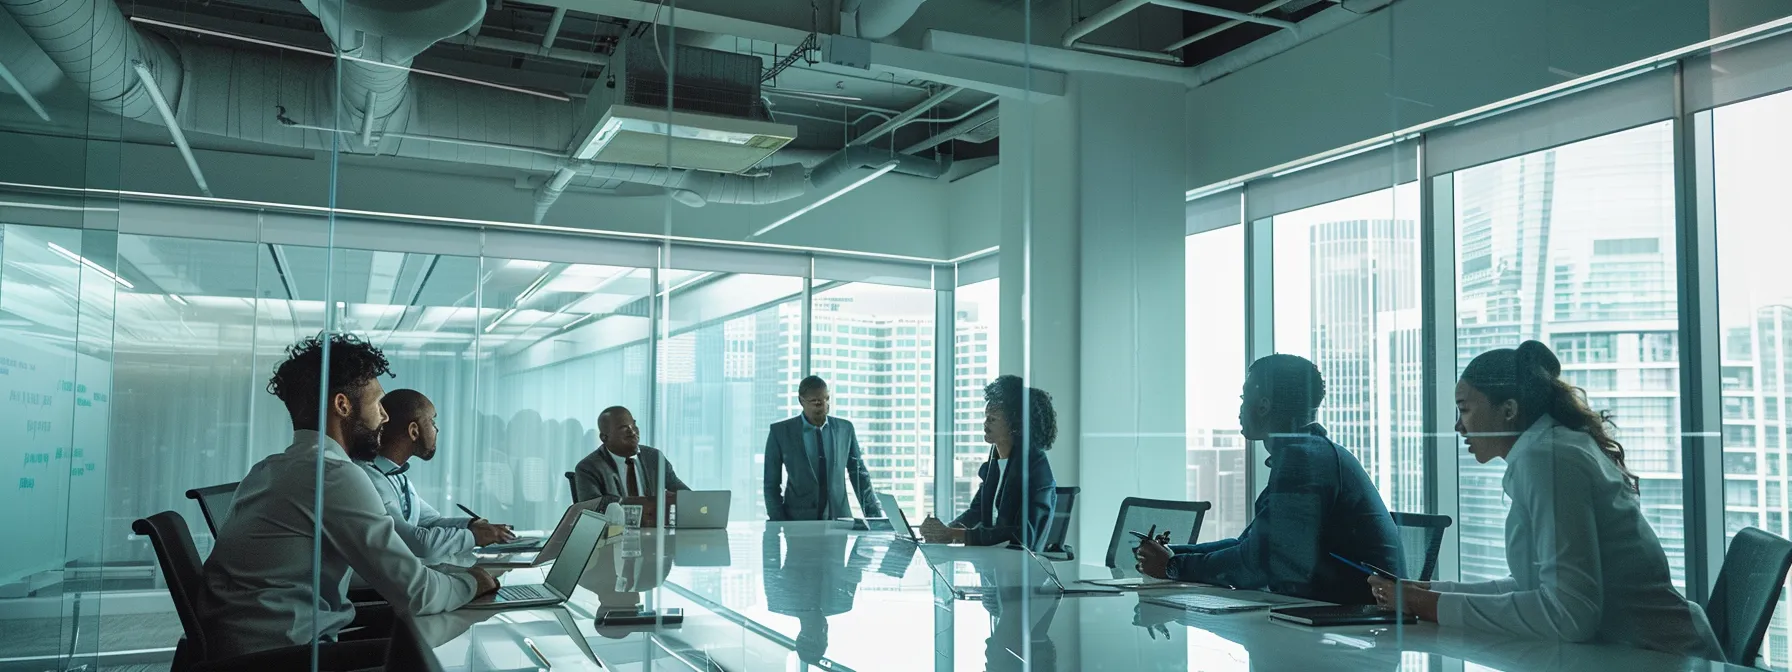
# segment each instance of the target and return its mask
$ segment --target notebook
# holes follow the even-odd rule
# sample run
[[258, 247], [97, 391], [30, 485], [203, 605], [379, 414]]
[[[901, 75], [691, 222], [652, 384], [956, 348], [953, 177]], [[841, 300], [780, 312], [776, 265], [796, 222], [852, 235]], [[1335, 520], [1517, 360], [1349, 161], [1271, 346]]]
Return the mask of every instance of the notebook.
[[1166, 595], [1141, 598], [1141, 602], [1209, 614], [1226, 614], [1267, 609], [1283, 602], [1271, 602], [1203, 593]]
[[1399, 623], [1414, 624], [1418, 622], [1416, 615], [1411, 612], [1396, 613], [1376, 605], [1325, 605], [1315, 606], [1282, 607], [1270, 610], [1270, 619], [1317, 627], [1348, 625], [1391, 624]]

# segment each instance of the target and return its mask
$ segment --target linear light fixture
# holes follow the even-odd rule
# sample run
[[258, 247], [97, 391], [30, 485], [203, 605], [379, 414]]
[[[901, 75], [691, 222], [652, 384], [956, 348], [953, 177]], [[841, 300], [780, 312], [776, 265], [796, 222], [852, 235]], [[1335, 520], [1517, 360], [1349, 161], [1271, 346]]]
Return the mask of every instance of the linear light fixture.
[[858, 188], [891, 171], [897, 167], [899, 161], [891, 160], [879, 166], [870, 174], [814, 202], [809, 204], [786, 216], [754, 232], [749, 238], [755, 238], [765, 234], [793, 220], [798, 217]]
[[331, 58], [339, 57], [346, 60], [446, 79], [565, 102], [570, 102], [570, 98], [566, 96], [505, 85], [433, 71], [381, 62], [344, 54], [340, 54], [229, 33], [200, 28], [136, 16], [129, 18], [135, 22], [269, 47]]
[[168, 294], [167, 297], [172, 301], [182, 306], [188, 306], [189, 302], [182, 297], [176, 294]]
[[80, 265], [85, 266], [102, 274], [116, 283], [128, 289], [134, 289], [134, 285], [110, 270], [94, 262], [72, 252], [54, 243], [48, 243], [48, 248], [53, 252]]

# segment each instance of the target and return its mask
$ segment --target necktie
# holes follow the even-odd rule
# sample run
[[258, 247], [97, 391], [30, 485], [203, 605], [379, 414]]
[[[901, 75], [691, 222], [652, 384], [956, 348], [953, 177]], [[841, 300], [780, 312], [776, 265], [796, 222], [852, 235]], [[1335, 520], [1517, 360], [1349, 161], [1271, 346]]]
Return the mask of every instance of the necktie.
[[638, 484], [636, 462], [633, 456], [625, 458], [627, 472], [626, 477], [626, 490], [629, 497], [637, 497], [641, 496], [640, 490]]
[[401, 498], [403, 513], [408, 523], [412, 518], [412, 496], [408, 481], [408, 477], [404, 476], [399, 476], [401, 487]]
[[828, 461], [828, 447], [826, 439], [827, 434], [824, 427], [815, 428], [817, 435], [818, 458], [817, 463], [817, 480], [821, 498], [821, 507], [822, 519], [826, 520], [830, 518], [829, 506], [831, 498], [828, 486], [831, 474]]

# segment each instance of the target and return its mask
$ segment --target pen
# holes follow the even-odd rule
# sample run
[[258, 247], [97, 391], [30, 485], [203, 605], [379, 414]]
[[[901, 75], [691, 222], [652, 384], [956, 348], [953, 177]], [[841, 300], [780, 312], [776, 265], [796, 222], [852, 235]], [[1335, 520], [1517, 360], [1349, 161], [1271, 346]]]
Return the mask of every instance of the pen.
[[457, 503], [456, 506], [461, 510], [476, 520], [483, 520], [483, 518], [465, 506]]
[[1377, 576], [1392, 581], [1400, 581], [1399, 577], [1388, 571], [1369, 564], [1350, 560], [1335, 553], [1329, 553], [1333, 558], [1351, 567], [1368, 575]]
[[548, 660], [539, 650], [530, 638], [525, 637], [522, 641], [523, 643], [541, 663], [543, 669], [551, 669], [551, 664]]

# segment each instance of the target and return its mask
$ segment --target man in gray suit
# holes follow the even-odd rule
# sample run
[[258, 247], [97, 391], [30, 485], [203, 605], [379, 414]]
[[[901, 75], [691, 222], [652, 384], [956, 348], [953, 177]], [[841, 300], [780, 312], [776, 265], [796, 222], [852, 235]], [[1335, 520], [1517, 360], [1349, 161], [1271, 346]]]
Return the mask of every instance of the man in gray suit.
[[811, 375], [800, 383], [798, 392], [803, 411], [802, 415], [770, 425], [764, 462], [764, 492], [768, 515], [771, 521], [824, 520], [852, 515], [845, 485], [849, 478], [865, 516], [878, 517], [884, 515], [874, 495], [870, 477], [852, 424], [846, 420], [829, 417], [831, 398], [826, 382]]
[[662, 464], [664, 489], [668, 491], [690, 490], [676, 475], [672, 466], [658, 450], [639, 444], [639, 431], [631, 412], [624, 407], [614, 406], [602, 411], [597, 419], [600, 447], [579, 462], [574, 471], [574, 491], [578, 502], [600, 497], [619, 498], [656, 495], [662, 482]]

